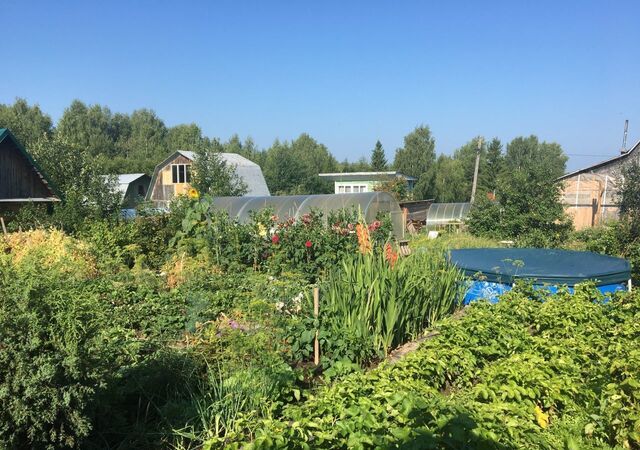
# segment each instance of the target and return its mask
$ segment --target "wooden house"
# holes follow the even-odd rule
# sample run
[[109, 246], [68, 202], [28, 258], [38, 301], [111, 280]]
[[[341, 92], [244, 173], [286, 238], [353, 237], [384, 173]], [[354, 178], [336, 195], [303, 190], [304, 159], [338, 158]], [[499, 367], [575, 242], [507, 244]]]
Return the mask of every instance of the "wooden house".
[[49, 204], [60, 201], [60, 197], [46, 175], [27, 151], [17, 140], [9, 130], [0, 128], [0, 212], [12, 212], [29, 203]]
[[140, 202], [145, 200], [150, 185], [151, 177], [143, 173], [136, 173], [132, 174], [121, 174], [116, 176], [115, 190], [121, 194], [121, 205], [123, 209], [134, 209]]
[[602, 224], [609, 220], [618, 218], [619, 211], [618, 202], [618, 186], [622, 176], [622, 169], [633, 161], [640, 161], [640, 141], [630, 149], [623, 151], [617, 156], [590, 166], [567, 174], [558, 179], [563, 183], [563, 199], [565, 210], [572, 218], [577, 230]]
[[[147, 200], [152, 202], [156, 208], [167, 208], [174, 197], [180, 195], [186, 195], [191, 187], [192, 165], [196, 156], [194, 152], [180, 150], [175, 152], [156, 166], [147, 195]], [[237, 154], [231, 153], [219, 153], [220, 157], [230, 166], [234, 168], [237, 174], [247, 186], [247, 196], [269, 196], [270, 193], [260, 167], [255, 163]]]

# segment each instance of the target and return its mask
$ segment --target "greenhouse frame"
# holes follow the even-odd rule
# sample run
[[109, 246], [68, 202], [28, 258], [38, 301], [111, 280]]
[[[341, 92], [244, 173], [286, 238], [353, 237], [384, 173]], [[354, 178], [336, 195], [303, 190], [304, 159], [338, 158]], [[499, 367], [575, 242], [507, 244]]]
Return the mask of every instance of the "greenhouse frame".
[[426, 227], [433, 228], [445, 227], [451, 225], [460, 225], [465, 221], [469, 214], [471, 203], [432, 203], [426, 213]]
[[213, 206], [218, 209], [226, 211], [231, 218], [243, 223], [250, 221], [251, 212], [257, 212], [269, 208], [282, 221], [292, 218], [298, 219], [314, 210], [322, 212], [326, 221], [329, 212], [344, 210], [355, 210], [360, 211], [365, 221], [369, 223], [375, 221], [379, 213], [389, 213], [395, 237], [399, 239], [404, 238], [405, 225], [402, 211], [397, 201], [391, 194], [384, 192], [367, 192], [369, 193], [346, 194], [324, 194], [318, 195], [239, 197], [214, 197]]

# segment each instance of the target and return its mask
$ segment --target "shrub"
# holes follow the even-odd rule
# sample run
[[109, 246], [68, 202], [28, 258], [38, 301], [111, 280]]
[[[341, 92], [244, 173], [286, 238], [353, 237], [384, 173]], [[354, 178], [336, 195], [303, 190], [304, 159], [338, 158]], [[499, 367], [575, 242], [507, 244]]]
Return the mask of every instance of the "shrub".
[[84, 290], [81, 283], [51, 267], [43, 271], [39, 260], [31, 261], [23, 260], [15, 266], [9, 255], [0, 255], [0, 399], [0, 440], [9, 448], [51, 448], [76, 447], [91, 431], [91, 415], [96, 394], [107, 385], [120, 350], [121, 332], [116, 328], [108, 328], [104, 307], [96, 296]]

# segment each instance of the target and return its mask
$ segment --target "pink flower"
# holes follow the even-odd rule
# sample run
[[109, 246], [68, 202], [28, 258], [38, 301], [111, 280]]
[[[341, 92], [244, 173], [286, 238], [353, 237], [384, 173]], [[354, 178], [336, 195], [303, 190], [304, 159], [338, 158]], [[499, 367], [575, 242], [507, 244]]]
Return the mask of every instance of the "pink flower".
[[280, 241], [280, 239], [278, 235], [276, 234], [274, 234], [271, 239], [272, 243], [274, 244], [278, 244]]
[[311, 248], [313, 244], [312, 243], [310, 240], [307, 240], [305, 243], [306, 248]]
[[381, 222], [377, 220], [376, 220], [368, 226], [369, 231], [374, 231], [381, 227]]

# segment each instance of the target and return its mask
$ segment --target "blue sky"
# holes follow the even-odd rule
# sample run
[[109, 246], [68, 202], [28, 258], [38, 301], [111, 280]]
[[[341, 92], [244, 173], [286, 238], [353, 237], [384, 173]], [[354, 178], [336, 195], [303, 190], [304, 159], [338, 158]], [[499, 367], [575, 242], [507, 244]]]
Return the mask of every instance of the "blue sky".
[[113, 112], [128, 112], [144, 107], [154, 109], [167, 125], [196, 122], [207, 135], [227, 139], [232, 133], [253, 137], [259, 146], [268, 147], [276, 138], [289, 140], [306, 131], [329, 148], [337, 158], [353, 160], [368, 154], [377, 139], [381, 139], [390, 160], [405, 135], [420, 123], [431, 126], [438, 152], [449, 153], [476, 135], [497, 136], [505, 142], [519, 135], [537, 134], [543, 140], [559, 142], [570, 156], [569, 170], [615, 155], [621, 145], [624, 118], [630, 120], [629, 143], [640, 140], [640, 1], [375, 2], [247, 1], [58, 1], [0, 0], [3, 21], [2, 42], [4, 62], [0, 67], [0, 103], [9, 103], [19, 96], [38, 104], [56, 120], [73, 99], [110, 106]]

